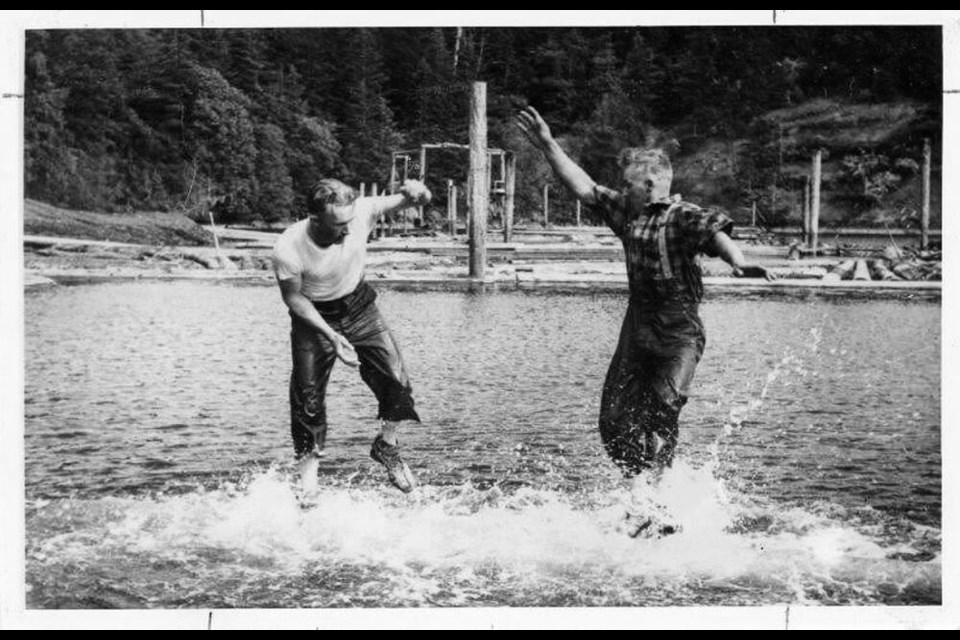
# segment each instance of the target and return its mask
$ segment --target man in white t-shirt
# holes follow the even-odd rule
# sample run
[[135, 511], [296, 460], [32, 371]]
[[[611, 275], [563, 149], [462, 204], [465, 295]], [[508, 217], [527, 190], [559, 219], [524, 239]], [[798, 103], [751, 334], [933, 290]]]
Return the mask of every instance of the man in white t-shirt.
[[327, 430], [325, 393], [332, 367], [338, 358], [347, 365], [359, 368], [360, 376], [378, 398], [381, 430], [373, 442], [371, 456], [386, 467], [391, 482], [405, 493], [417, 486], [413, 473], [400, 456], [396, 427], [403, 421], [419, 421], [400, 351], [375, 302], [376, 294], [363, 278], [368, 237], [377, 217], [392, 211], [429, 203], [432, 193], [420, 182], [406, 181], [396, 195], [358, 198], [355, 190], [336, 179], [323, 179], [315, 185], [308, 201], [309, 217], [290, 226], [280, 237], [274, 247], [274, 268], [282, 296], [292, 318], [293, 369], [290, 386], [291, 432], [305, 492], [316, 488], [319, 455], [323, 455]]

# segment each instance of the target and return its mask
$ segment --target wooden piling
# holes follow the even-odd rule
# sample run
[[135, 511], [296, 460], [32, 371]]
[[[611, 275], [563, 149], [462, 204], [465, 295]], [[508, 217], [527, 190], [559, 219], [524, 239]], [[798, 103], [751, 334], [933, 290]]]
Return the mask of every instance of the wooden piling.
[[805, 245], [809, 247], [811, 242], [811, 180], [810, 176], [804, 176], [803, 199], [803, 241]]
[[545, 228], [549, 225], [549, 184], [545, 184], [543, 188], [543, 224]]
[[[370, 193], [371, 197], [377, 197], [379, 194], [378, 183], [372, 183]], [[378, 216], [377, 225], [375, 226], [379, 226], [379, 224], [382, 220], [382, 216]], [[377, 229], [374, 229], [374, 237], [378, 237], [378, 233]]]
[[504, 209], [504, 242], [512, 242], [514, 217], [516, 182], [516, 158], [514, 154], [510, 153], [506, 160], [504, 171], [505, 188]]
[[452, 179], [448, 179], [447, 186], [447, 208], [448, 230], [451, 236], [456, 234], [456, 188]]
[[581, 219], [582, 205], [581, 201], [577, 198], [576, 205], [576, 225], [578, 228], [581, 227]]
[[465, 217], [465, 233], [467, 236], [469, 241], [472, 225], [472, 208], [470, 200], [472, 189], [472, 185], [473, 181], [468, 168], [468, 174], [466, 184], [465, 202], [466, 206]]
[[[425, 146], [421, 146], [420, 153], [420, 181], [426, 184], [427, 166], [427, 154]], [[424, 218], [424, 205], [418, 205], [418, 218], [422, 229]]]
[[489, 198], [487, 186], [489, 172], [487, 146], [486, 89], [486, 82], [473, 82], [472, 89], [470, 115], [469, 151], [470, 159], [469, 173], [470, 177], [469, 196], [471, 217], [469, 235], [469, 276], [475, 278], [483, 278], [486, 262], [486, 247], [485, 240]]
[[822, 150], [818, 149], [813, 156], [812, 177], [811, 215], [810, 230], [810, 248], [815, 256], [818, 249], [819, 235], [819, 220], [820, 210], [821, 188]]
[[207, 209], [210, 220], [211, 229], [214, 239], [215, 250], [217, 258], [217, 262], [220, 268], [224, 268], [226, 259], [222, 253], [219, 242], [218, 233], [215, 223], [212, 209], [208, 205]]
[[930, 200], [931, 190], [930, 186], [931, 174], [931, 142], [929, 138], [924, 139], [923, 162], [923, 183], [921, 225], [921, 249], [926, 251], [929, 247]]

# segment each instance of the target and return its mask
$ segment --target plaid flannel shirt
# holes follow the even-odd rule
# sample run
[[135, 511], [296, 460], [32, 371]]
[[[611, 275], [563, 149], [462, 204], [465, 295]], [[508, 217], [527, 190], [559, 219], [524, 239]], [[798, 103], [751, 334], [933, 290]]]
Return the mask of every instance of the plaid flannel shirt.
[[631, 295], [642, 298], [686, 300], [699, 303], [703, 294], [702, 275], [699, 254], [716, 256], [711, 240], [720, 231], [731, 233], [733, 221], [722, 212], [703, 209], [693, 204], [674, 199], [651, 203], [638, 212], [629, 206], [625, 194], [597, 185], [595, 189], [595, 208], [623, 243]]

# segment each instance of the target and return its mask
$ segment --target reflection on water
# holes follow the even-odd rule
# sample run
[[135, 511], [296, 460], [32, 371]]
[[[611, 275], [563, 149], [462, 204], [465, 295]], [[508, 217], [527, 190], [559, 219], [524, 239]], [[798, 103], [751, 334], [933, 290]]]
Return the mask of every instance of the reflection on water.
[[353, 370], [336, 367], [330, 386], [330, 431], [318, 503], [302, 509], [292, 488], [286, 393], [289, 366], [288, 319], [275, 289], [199, 283], [157, 283], [89, 286], [29, 293], [26, 300], [26, 445], [28, 605], [39, 607], [177, 607], [498, 606], [819, 603], [937, 603], [940, 597], [939, 305], [889, 302], [713, 301], [702, 307], [709, 340], [682, 423], [680, 459], [658, 496], [684, 524], [681, 533], [661, 539], [633, 539], [624, 534], [624, 512], [637, 498], [605, 458], [596, 431], [599, 391], [626, 303], [618, 296], [480, 295], [382, 292], [380, 303], [405, 351], [423, 423], [401, 437], [424, 487], [411, 497], [394, 492], [367, 453], [376, 428], [374, 399]]

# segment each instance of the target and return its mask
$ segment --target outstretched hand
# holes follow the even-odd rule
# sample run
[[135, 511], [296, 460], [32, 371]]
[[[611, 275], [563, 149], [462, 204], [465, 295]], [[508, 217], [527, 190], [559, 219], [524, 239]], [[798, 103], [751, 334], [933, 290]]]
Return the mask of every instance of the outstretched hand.
[[516, 121], [518, 126], [536, 147], [543, 149], [552, 139], [552, 134], [549, 127], [534, 107], [529, 106], [518, 113]]
[[746, 264], [733, 268], [733, 275], [736, 277], [759, 278], [764, 278], [768, 281], [774, 281], [777, 277], [775, 273], [763, 266], [752, 264]]

